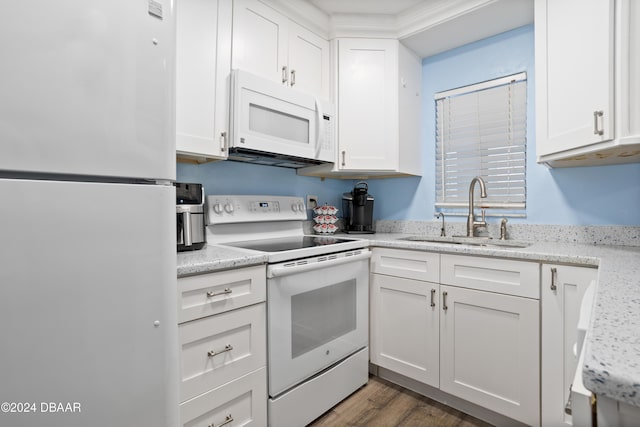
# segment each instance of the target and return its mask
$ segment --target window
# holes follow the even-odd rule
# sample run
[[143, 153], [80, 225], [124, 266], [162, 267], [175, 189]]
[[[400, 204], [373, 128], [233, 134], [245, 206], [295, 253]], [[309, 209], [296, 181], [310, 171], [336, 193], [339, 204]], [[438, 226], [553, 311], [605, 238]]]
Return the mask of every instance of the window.
[[475, 197], [476, 206], [502, 210], [498, 212], [487, 211], [487, 215], [508, 216], [525, 216], [526, 200], [526, 72], [435, 94], [436, 111], [436, 210], [456, 214], [467, 214], [469, 185], [474, 176], [482, 176], [487, 186], [487, 198]]

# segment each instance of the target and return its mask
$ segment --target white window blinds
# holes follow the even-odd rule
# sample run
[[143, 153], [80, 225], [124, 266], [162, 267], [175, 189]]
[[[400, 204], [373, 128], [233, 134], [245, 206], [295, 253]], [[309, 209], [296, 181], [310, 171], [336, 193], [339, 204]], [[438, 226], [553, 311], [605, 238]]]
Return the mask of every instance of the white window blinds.
[[498, 215], [523, 216], [526, 205], [526, 72], [436, 94], [436, 210], [450, 212], [467, 212], [469, 185], [474, 176], [481, 176], [487, 184], [487, 198], [475, 197], [476, 206], [510, 210], [502, 211]]

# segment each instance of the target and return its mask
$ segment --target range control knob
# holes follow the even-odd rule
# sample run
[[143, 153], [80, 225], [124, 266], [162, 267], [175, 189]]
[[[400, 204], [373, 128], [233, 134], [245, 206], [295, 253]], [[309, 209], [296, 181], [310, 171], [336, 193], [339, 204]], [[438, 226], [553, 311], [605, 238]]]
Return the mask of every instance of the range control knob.
[[293, 203], [291, 206], [291, 208], [293, 212], [297, 212], [298, 210], [298, 205], [297, 203]]
[[230, 214], [234, 212], [234, 208], [232, 203], [231, 202], [227, 202], [224, 206], [224, 211]]
[[299, 203], [298, 206], [298, 208], [299, 212], [304, 213], [305, 211], [305, 207], [303, 203]]
[[223, 212], [223, 207], [221, 203], [218, 202], [213, 205], [213, 210], [216, 214], [221, 215]]

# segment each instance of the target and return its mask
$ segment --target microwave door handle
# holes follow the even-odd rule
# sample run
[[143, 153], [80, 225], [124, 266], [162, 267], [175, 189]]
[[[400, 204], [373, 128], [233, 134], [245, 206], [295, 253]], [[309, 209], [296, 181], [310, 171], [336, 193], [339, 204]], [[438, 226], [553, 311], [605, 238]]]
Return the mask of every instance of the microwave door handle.
[[355, 262], [360, 260], [369, 259], [372, 253], [368, 251], [357, 255], [349, 256], [332, 260], [294, 266], [288, 267], [280, 265], [270, 266], [267, 269], [267, 277], [268, 279], [286, 276], [294, 274], [304, 273], [327, 268], [351, 262]]
[[316, 139], [315, 150], [315, 159], [319, 159], [322, 145], [322, 141], [320, 140], [321, 132], [321, 122], [323, 114], [321, 110], [320, 102], [319, 102], [318, 98], [315, 98], [316, 122], [316, 136], [315, 141]]

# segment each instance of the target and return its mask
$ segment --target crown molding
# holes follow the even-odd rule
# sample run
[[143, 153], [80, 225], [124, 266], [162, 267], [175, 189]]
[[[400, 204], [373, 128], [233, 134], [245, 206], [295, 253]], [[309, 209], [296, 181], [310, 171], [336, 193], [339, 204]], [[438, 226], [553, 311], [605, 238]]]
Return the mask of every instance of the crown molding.
[[259, 0], [268, 6], [276, 10], [295, 22], [322, 37], [328, 40], [330, 39], [330, 32], [331, 24], [329, 16], [309, 2], [297, 0]]
[[351, 37], [380, 38], [398, 38], [396, 17], [392, 15], [382, 15], [378, 14], [374, 15], [362, 14], [336, 14], [331, 16], [330, 38]]
[[399, 39], [410, 36], [448, 21], [452, 20], [478, 9], [499, 1], [500, 0], [435, 0], [419, 4], [401, 13], [397, 17], [397, 27]]
[[423, 58], [516, 28], [533, 23], [533, 0], [433, 0], [425, 1], [397, 15], [369, 14], [335, 14], [330, 16], [309, 2], [300, 0], [259, 0], [327, 40], [344, 37], [381, 38], [397, 38], [407, 47]]

